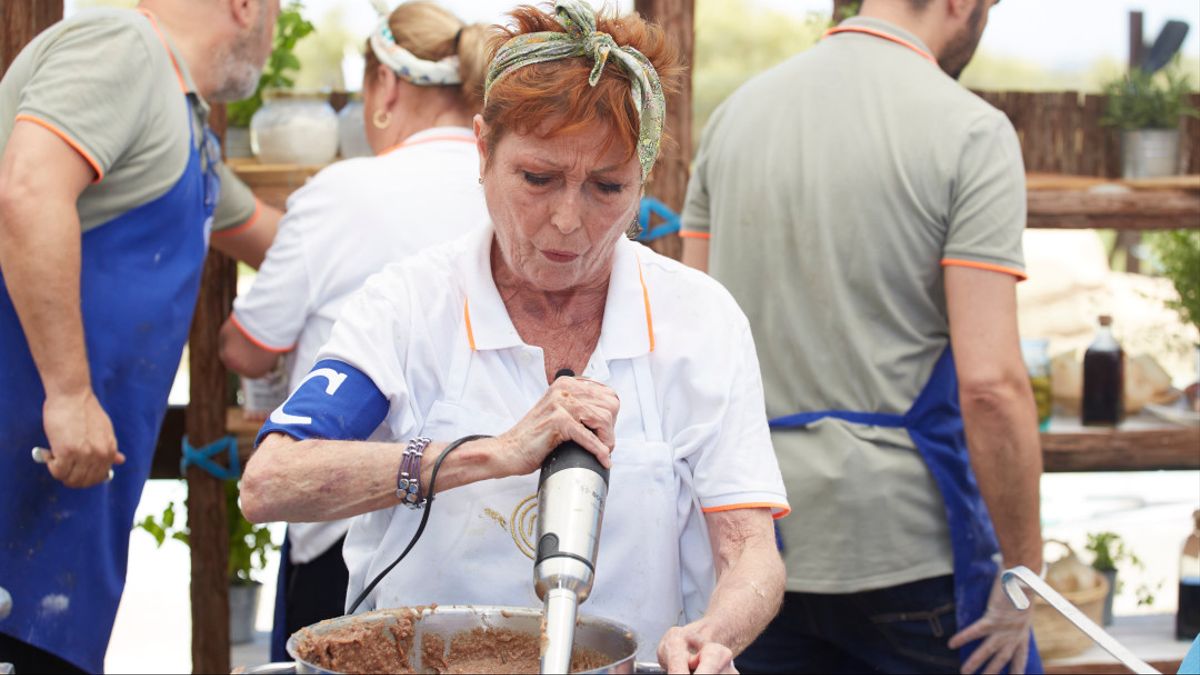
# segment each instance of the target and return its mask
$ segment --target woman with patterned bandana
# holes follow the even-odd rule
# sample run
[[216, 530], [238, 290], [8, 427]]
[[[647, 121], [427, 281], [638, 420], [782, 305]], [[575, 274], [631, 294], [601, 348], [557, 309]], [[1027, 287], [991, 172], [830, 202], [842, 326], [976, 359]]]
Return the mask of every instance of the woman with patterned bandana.
[[[482, 108], [482, 91], [486, 68], [486, 25], [466, 25], [450, 12], [432, 2], [406, 2], [382, 18], [367, 42], [363, 108], [368, 141], [376, 156], [339, 162], [322, 171], [291, 197], [284, 222], [249, 293], [239, 296], [221, 334], [221, 357], [230, 369], [252, 378], [265, 374], [284, 356], [290, 372], [290, 388], [298, 386], [314, 362], [318, 350], [327, 340], [344, 303], [368, 277], [390, 262], [453, 239], [481, 226], [488, 219], [477, 177], [477, 161], [470, 119]], [[271, 660], [286, 660], [286, 637], [299, 628], [343, 613], [347, 583], [341, 545], [350, 523], [346, 519], [322, 519], [318, 522], [296, 522], [289, 524], [279, 580]]]
[[[489, 223], [479, 231], [386, 268], [349, 301], [307, 379], [265, 424], [243, 480], [243, 510], [251, 520], [315, 520], [356, 516], [345, 546], [352, 598], [362, 593], [413, 537], [436, 459], [454, 440], [481, 433], [493, 436], [465, 443], [444, 457], [435, 486], [438, 508], [419, 545], [367, 595], [361, 609], [429, 604], [537, 605], [522, 506], [538, 490], [536, 473], [544, 457], [565, 440], [575, 441], [611, 470], [594, 583], [584, 611], [631, 625], [640, 638], [638, 659], [656, 659], [671, 672], [732, 672], [732, 658], [758, 634], [778, 609], [784, 578], [771, 523], [789, 510], [769, 438], [754, 344], [740, 309], [719, 284], [626, 238], [660, 145], [664, 105], [663, 85], [679, 71], [676, 51], [659, 29], [634, 16], [597, 18], [583, 1], [559, 0], [552, 15], [527, 6], [514, 11], [489, 67], [483, 112], [473, 120]], [[400, 471], [420, 486], [415, 500], [397, 496]], [[554, 379], [563, 368], [582, 375]]]

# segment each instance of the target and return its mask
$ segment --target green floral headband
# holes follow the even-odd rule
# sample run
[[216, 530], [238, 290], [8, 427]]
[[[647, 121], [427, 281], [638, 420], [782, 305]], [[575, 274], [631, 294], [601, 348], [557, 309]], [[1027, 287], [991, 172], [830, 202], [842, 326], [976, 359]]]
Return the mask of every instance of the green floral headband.
[[484, 87], [484, 104], [494, 83], [517, 69], [533, 64], [573, 57], [586, 56], [595, 62], [588, 79], [589, 85], [594, 87], [598, 82], [608, 58], [612, 55], [631, 77], [631, 96], [639, 116], [639, 134], [637, 149], [643, 180], [647, 177], [656, 160], [661, 139], [665, 110], [665, 100], [660, 80], [651, 62], [640, 51], [628, 46], [618, 46], [609, 34], [596, 31], [594, 10], [582, 0], [557, 0], [555, 4], [556, 19], [566, 32], [547, 31], [519, 35], [504, 43], [490, 64]]

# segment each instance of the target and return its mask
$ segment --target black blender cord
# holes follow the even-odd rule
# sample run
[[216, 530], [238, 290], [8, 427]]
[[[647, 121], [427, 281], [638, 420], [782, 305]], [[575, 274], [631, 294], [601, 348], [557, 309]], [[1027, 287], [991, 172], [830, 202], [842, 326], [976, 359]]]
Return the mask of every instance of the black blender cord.
[[421, 537], [431, 513], [435, 493], [434, 488], [436, 478], [442, 463], [450, 453], [469, 442], [492, 437], [487, 435], [471, 435], [458, 439], [447, 446], [437, 459], [432, 470], [428, 490], [428, 495], [421, 519], [417, 529], [409, 543], [398, 557], [375, 577], [353, 602], [347, 614], [354, 614], [359, 606], [378, 584], [397, 564], [401, 562]]

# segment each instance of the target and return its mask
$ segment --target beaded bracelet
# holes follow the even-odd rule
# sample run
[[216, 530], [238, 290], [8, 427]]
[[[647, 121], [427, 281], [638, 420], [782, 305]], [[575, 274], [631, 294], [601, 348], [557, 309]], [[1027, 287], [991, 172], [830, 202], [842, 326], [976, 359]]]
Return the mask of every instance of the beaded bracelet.
[[424, 507], [427, 500], [421, 497], [420, 482], [420, 471], [423, 452], [431, 442], [431, 438], [420, 437], [410, 440], [403, 454], [397, 481], [396, 497], [406, 506], [415, 510]]

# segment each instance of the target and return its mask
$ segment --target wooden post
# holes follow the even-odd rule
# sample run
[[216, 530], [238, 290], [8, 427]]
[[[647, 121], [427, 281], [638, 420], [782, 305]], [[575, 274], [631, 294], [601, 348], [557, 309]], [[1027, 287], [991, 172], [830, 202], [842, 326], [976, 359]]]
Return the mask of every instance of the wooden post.
[[1145, 53], [1145, 44], [1143, 22], [1143, 12], [1139, 11], [1130, 11], [1129, 16], [1129, 69], [1140, 68], [1144, 61]]
[[0, 76], [1, 78], [23, 47], [38, 34], [63, 17], [63, 0], [0, 0]]
[[[230, 653], [228, 579], [229, 537], [224, 481], [193, 465], [187, 470], [191, 563], [192, 663], [194, 673], [230, 673]], [[226, 407], [228, 380], [218, 352], [219, 329], [230, 311], [236, 291], [237, 262], [211, 249], [204, 266], [200, 293], [189, 337], [190, 394], [185, 426], [189, 441], [195, 448], [214, 442], [226, 434]], [[224, 107], [215, 106], [210, 124], [220, 133], [224, 131]]]
[[[646, 195], [655, 197], [676, 213], [681, 213], [688, 183], [692, 153], [692, 84], [691, 67], [694, 51], [694, 0], [635, 0], [635, 9], [646, 19], [659, 25], [667, 35], [678, 42], [685, 68], [678, 92], [668, 97], [666, 103], [665, 132], [673, 142], [665, 145], [646, 189]], [[676, 259], [681, 258], [682, 242], [676, 233], [651, 242], [650, 247], [660, 253]]]
[[[1193, 117], [1186, 117], [1182, 119], [1181, 146], [1182, 156], [1181, 163], [1184, 168], [1184, 173], [1191, 174], [1200, 174], [1200, 119]], [[1192, 93], [1189, 98], [1190, 105], [1194, 108], [1200, 109], [1200, 94]]]
[[[1139, 11], [1130, 11], [1129, 16], [1129, 67], [1130, 71], [1141, 67], [1145, 54], [1145, 47], [1143, 23], [1143, 13]], [[1134, 251], [1141, 239], [1140, 233], [1136, 231], [1123, 230], [1118, 232], [1113, 254], [1120, 250], [1124, 250], [1125, 271], [1129, 273], [1140, 273], [1140, 261], [1134, 256]]]

